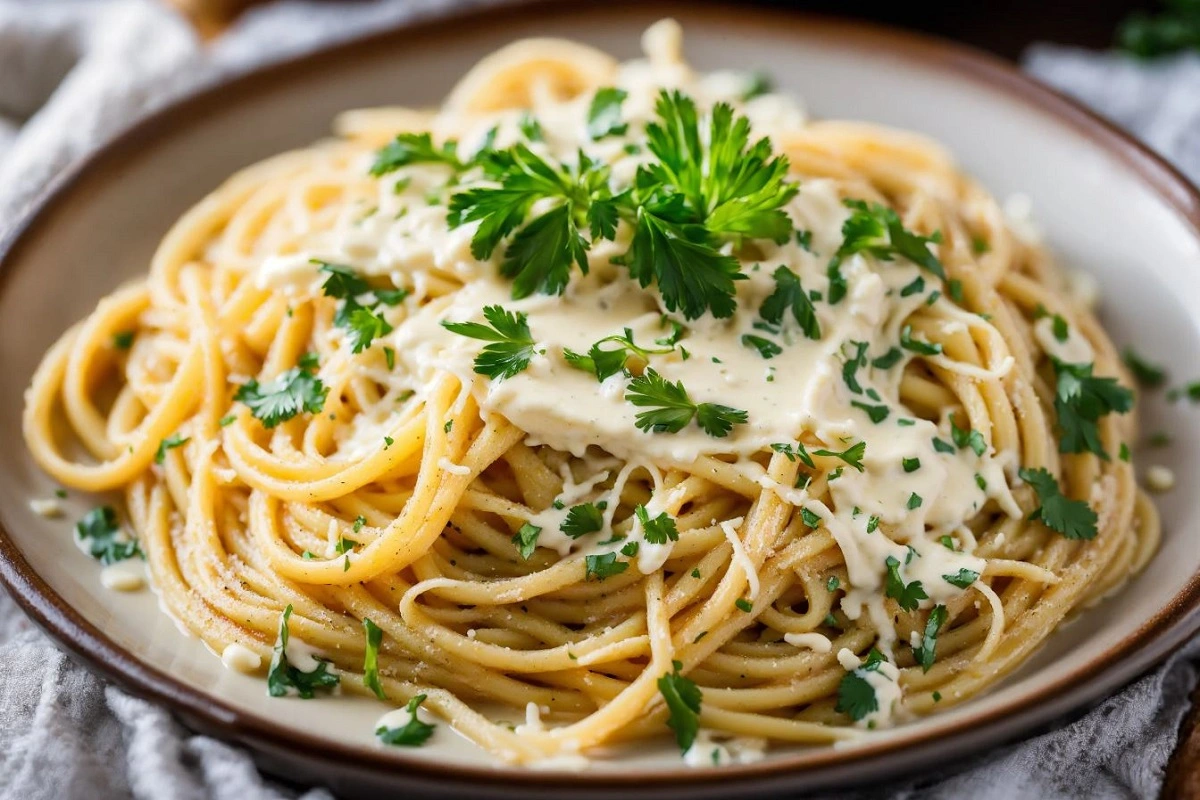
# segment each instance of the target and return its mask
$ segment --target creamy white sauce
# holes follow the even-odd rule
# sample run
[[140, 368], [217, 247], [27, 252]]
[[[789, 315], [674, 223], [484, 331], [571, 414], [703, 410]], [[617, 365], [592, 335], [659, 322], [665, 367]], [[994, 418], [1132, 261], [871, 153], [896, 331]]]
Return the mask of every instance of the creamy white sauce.
[[227, 645], [221, 653], [222, 664], [229, 670], [248, 674], [253, 673], [261, 667], [262, 660], [258, 653], [238, 643], [234, 642]]
[[105, 566], [100, 573], [100, 582], [105, 588], [115, 591], [127, 592], [138, 591], [146, 586], [146, 574], [145, 563], [141, 558], [133, 557]]
[[[394, 330], [350, 363], [381, 386], [384, 398], [356, 418], [331, 457], [355, 459], [380, 448], [400, 398], [447, 372], [455, 374], [485, 415], [499, 414], [527, 433], [526, 442], [568, 452], [594, 465], [578, 483], [567, 470], [557, 507], [533, 510], [528, 522], [541, 528], [537, 542], [562, 556], [612, 552], [636, 541], [638, 570], [653, 573], [669, 559], [675, 544], [649, 544], [636, 520], [619, 540], [612, 530], [620, 490], [633, 468], [648, 467], [658, 482], [666, 465], [690, 465], [700, 456], [722, 457], [760, 486], [821, 519], [842, 552], [849, 573], [840, 609], [853, 620], [866, 615], [880, 632], [879, 648], [890, 657], [896, 634], [883, 589], [890, 557], [906, 582], [920, 580], [928, 596], [923, 609], [963, 593], [943, 576], [985, 571], [967, 523], [989, 502], [1015, 518], [1022, 514], [1011, 492], [1018, 454], [953, 446], [950, 420], [919, 419], [899, 399], [908, 349], [887, 369], [870, 364], [899, 345], [902, 330], [918, 312], [948, 336], [985, 323], [953, 304], [936, 278], [908, 261], [854, 255], [841, 262], [847, 293], [838, 305], [829, 304], [828, 260], [842, 243], [842, 226], [849, 214], [834, 180], [808, 178], [784, 209], [798, 230], [811, 232], [811, 243], [757, 241], [739, 255], [746, 280], [737, 282], [736, 312], [730, 319], [682, 319], [686, 332], [672, 350], [629, 363], [635, 374], [648, 365], [669, 381], [682, 383], [694, 403], [717, 403], [745, 411], [749, 421], [717, 439], [693, 424], [674, 434], [646, 433], [636, 427], [637, 408], [625, 399], [630, 378], [619, 373], [599, 383], [593, 374], [570, 367], [563, 350], [585, 353], [599, 340], [628, 330], [638, 345], [650, 349], [672, 331], [662, 318], [669, 311], [657, 289], [644, 289], [610, 259], [629, 248], [631, 227], [621, 222], [614, 242], [593, 242], [587, 276], [575, 269], [563, 295], [513, 299], [511, 282], [499, 274], [504, 245], [486, 262], [472, 256], [470, 243], [479, 223], [448, 227], [446, 204], [426, 201], [431, 191], [441, 192], [452, 173], [443, 165], [412, 165], [380, 180], [367, 205], [344, 209], [335, 228], [304, 238], [301, 251], [265, 259], [257, 269], [257, 285], [297, 295], [319, 295], [322, 278], [310, 258], [352, 265], [359, 272], [413, 290], [406, 302], [383, 311]], [[586, 131], [590, 94], [565, 103], [534, 93], [531, 112], [545, 135], [528, 146], [541, 156], [571, 165], [579, 151], [610, 166], [613, 189], [627, 187], [648, 153], [625, 151], [628, 144], [642, 145], [660, 88], [683, 88], [705, 109], [718, 101], [730, 102], [751, 120], [752, 137], [783, 135], [805, 125], [804, 110], [792, 99], [771, 93], [743, 103], [746, 76], [726, 73], [697, 77], [681, 60], [679, 26], [666, 21], [646, 31], [653, 58], [622, 64], [612, 83], [628, 92], [620, 110], [629, 132], [592, 142]], [[474, 362], [485, 343], [450, 332], [442, 322], [483, 321], [482, 309], [493, 304], [526, 316], [536, 351], [525, 370], [500, 381], [475, 373]], [[866, 441], [861, 470], [830, 456], [822, 457], [818, 467], [831, 478], [828, 504], [773, 479], [750, 457], [803, 440], [810, 450], [841, 451]], [[754, 327], [778, 267], [792, 271], [814, 300], [821, 336], [810, 340], [789, 317], [778, 334]], [[469, 154], [494, 127], [497, 148], [522, 140], [517, 111], [463, 117], [447, 110], [430, 123], [435, 140], [452, 135]], [[574, 539], [559, 530], [572, 504], [606, 502], [603, 530]], [[1001, 352], [994, 364], [962, 364], [943, 354], [929, 357], [937, 366], [971, 378], [1002, 378], [1016, 362]], [[1046, 350], [1072, 361], [1090, 361], [1091, 347], [1075, 331], [1062, 343], [1041, 322], [1034, 332]], [[868, 674], [882, 701], [874, 723], [885, 724], [899, 695], [894, 664]], [[739, 519], [718, 522], [747, 578], [749, 600], [759, 595], [759, 577], [738, 536]], [[1032, 242], [1040, 236], [1030, 220], [1029, 198], [1013, 197], [1005, 207], [1011, 225]], [[679, 499], [659, 490], [646, 507], [651, 516], [678, 512]], [[742, 342], [745, 335], [766, 336], [783, 349], [769, 360]], [[828, 653], [829, 640], [814, 633], [787, 635], [793, 645]], [[863, 342], [866, 361], [848, 382], [842, 369]], [[469, 475], [469, 468], [442, 457], [438, 468], [455, 475]], [[377, 345], [394, 349], [395, 368], [385, 369]], [[886, 408], [887, 416], [875, 422], [865, 406]], [[938, 542], [948, 535], [954, 550]]]
[[[291, 633], [288, 637], [288, 642], [284, 649], [284, 654], [290, 666], [294, 667], [301, 672], [307, 673], [317, 670], [322, 662], [316, 657], [321, 653], [318, 649], [306, 643]], [[331, 662], [325, 662], [327, 671], [331, 673], [336, 671]]]
[[832, 647], [832, 642], [824, 635], [818, 632], [808, 632], [804, 633], [786, 633], [783, 640], [788, 644], [803, 649], [807, 649], [819, 653], [827, 653], [831, 651]]
[[1160, 465], [1152, 465], [1147, 469], [1146, 476], [1146, 486], [1152, 491], [1159, 493], [1164, 493], [1169, 491], [1175, 487], [1175, 475], [1173, 471], [1167, 467]]
[[683, 753], [683, 759], [686, 766], [694, 768], [715, 767], [738, 763], [745, 764], [761, 761], [765, 756], [767, 740], [755, 737], [730, 737], [719, 732], [701, 729], [698, 733], [691, 747]]
[[29, 501], [30, 509], [35, 513], [45, 518], [52, 518], [62, 516], [63, 512], [62, 506], [58, 499], [52, 498], [34, 498]]
[[874, 670], [859, 670], [863, 662], [848, 649], [842, 647], [837, 656], [840, 664], [848, 672], [854, 672], [866, 681], [874, 691], [878, 708], [862, 717], [855, 724], [861, 727], [879, 728], [890, 725], [902, 714], [903, 692], [898, 682], [899, 668], [889, 661], [881, 661]]

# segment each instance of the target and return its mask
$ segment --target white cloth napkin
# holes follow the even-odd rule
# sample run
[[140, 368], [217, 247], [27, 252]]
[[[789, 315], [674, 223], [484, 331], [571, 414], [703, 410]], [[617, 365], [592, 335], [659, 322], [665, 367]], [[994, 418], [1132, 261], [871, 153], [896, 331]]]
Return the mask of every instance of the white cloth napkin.
[[[185, 23], [151, 0], [0, 0], [0, 239], [28, 204], [61, 170], [132, 119], [198, 83], [374, 26], [446, 8], [457, 0], [401, 0], [345, 4], [285, 0], [253, 10], [211, 48], [203, 48]], [[108, 686], [58, 652], [0, 592], [0, 800], [80, 800], [95, 798], [266, 800], [297, 797], [297, 793], [260, 776], [245, 752], [183, 729], [165, 711]], [[978, 800], [1017, 798], [1156, 798], [1191, 687], [1196, 684], [1200, 643], [1196, 643], [1073, 725], [993, 755], [971, 771], [950, 778], [884, 786], [856, 796], [940, 800], [969, 796]], [[1148, 69], [1114, 57], [1037, 48], [1029, 58], [1028, 67], [1136, 132], [1200, 180], [1200, 57], [1179, 58]], [[332, 798], [323, 788], [304, 792], [304, 800]]]

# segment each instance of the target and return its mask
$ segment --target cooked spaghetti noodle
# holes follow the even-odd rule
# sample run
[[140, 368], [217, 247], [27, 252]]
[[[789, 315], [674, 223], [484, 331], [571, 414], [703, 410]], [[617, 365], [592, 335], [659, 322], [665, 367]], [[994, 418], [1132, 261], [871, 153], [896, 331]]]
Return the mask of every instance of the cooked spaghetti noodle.
[[[39, 465], [65, 485], [92, 492], [122, 490], [129, 524], [165, 608], [214, 651], [266, 664], [285, 689], [318, 671], [363, 694], [374, 675], [392, 705], [424, 694], [426, 707], [496, 756], [519, 764], [578, 754], [603, 744], [670, 734], [707, 762], [713, 736], [824, 744], [970, 698], [1018, 667], [1068, 615], [1109, 593], [1153, 555], [1160, 525], [1127, 460], [1134, 422], [1113, 344], [1041, 246], [929, 140], [869, 124], [808, 120], [788, 97], [751, 92], [747, 75], [695, 75], [682, 60], [678, 26], [664, 21], [646, 33], [647, 60], [621, 64], [586, 46], [555, 40], [520, 41], [486, 58], [458, 84], [441, 110], [375, 109], [343, 114], [336, 139], [265, 161], [237, 174], [185, 215], [162, 241], [147, 278], [115, 291], [50, 350], [28, 389], [24, 436]], [[716, 205], [695, 201], [718, 170], [721, 107], [770, 140], [746, 183], [770, 179], [770, 157], [787, 173], [744, 230], [718, 229]], [[520, 145], [556, 172], [552, 182], [599, 177], [564, 201], [529, 196], [507, 228], [468, 204], [497, 189], [550, 180], [533, 169], [507, 185]], [[698, 311], [671, 281], [711, 274], [669, 271], [674, 257], [740, 273]], [[567, 284], [520, 282], [555, 252], [528, 230], [541, 220], [565, 226]], [[648, 129], [669, 138], [684, 130], [693, 101], [702, 131], [671, 174]], [[587, 235], [583, 205], [617, 209]], [[508, 724], [531, 703], [547, 723]], [[496, 223], [491, 251], [479, 245], [482, 227]], [[678, 176], [703, 161], [697, 188]]]

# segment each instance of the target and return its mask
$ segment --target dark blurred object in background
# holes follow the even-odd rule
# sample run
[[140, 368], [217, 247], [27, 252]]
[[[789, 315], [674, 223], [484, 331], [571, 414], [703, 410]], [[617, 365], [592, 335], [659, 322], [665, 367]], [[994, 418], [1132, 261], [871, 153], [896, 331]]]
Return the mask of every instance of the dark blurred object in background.
[[[748, 4], [858, 18], [918, 30], [974, 45], [1013, 60], [1033, 41], [1048, 41], [1102, 50], [1117, 45], [1134, 55], [1147, 58], [1187, 49], [1200, 50], [1200, 0], [1005, 0], [1001, 2], [963, 2], [959, 0], [918, 0], [906, 3], [877, 0], [861, 0], [851, 5], [841, 0], [739, 0]], [[205, 36], [217, 35], [242, 9], [271, 0], [164, 0], [184, 12]], [[347, 3], [367, 0], [339, 0]]]
[[1120, 47], [1141, 58], [1150, 58], [1184, 50], [1200, 50], [1200, 0], [1167, 0], [1161, 13], [1149, 14], [1139, 11], [1133, 13], [1123, 22], [1118, 30], [1117, 40]]

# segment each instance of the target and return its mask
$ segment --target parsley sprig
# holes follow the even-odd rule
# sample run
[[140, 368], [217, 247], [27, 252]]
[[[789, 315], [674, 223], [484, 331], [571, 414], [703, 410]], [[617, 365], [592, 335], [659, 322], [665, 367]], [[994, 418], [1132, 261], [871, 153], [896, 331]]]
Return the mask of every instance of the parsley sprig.
[[498, 305], [484, 307], [483, 313], [488, 325], [476, 322], [462, 322], [442, 321], [441, 325], [451, 332], [471, 338], [489, 342], [474, 361], [474, 372], [496, 379], [511, 378], [527, 368], [536, 350], [528, 324], [526, 314], [519, 312], [515, 314]]
[[406, 289], [374, 288], [351, 267], [313, 259], [312, 263], [328, 276], [322, 286], [324, 295], [340, 300], [334, 316], [334, 324], [346, 330], [352, 347], [352, 352], [356, 354], [366, 350], [374, 340], [390, 333], [393, 329], [383, 315], [383, 307], [397, 305], [409, 294]]
[[699, 717], [702, 700], [702, 692], [694, 682], [681, 674], [682, 664], [674, 660], [672, 672], [663, 674], [657, 681], [658, 688], [663, 698], [669, 713], [667, 724], [674, 733], [681, 752], [685, 752], [691, 748], [699, 731]]
[[1043, 468], [1032, 469], [1022, 468], [1018, 473], [1020, 478], [1031, 486], [1037, 495], [1040, 505], [1030, 516], [1069, 539], [1094, 539], [1098, 532], [1097, 527], [1098, 517], [1086, 502], [1069, 498], [1061, 494], [1059, 483], [1052, 474]]
[[[570, 366], [594, 374], [600, 383], [625, 369], [626, 362], [635, 355], [645, 360], [651, 355], [658, 355], [670, 353], [675, 349], [673, 345], [659, 348], [644, 348], [635, 343], [632, 330], [626, 327], [621, 334], [616, 334], [603, 338], [592, 344], [585, 355], [567, 348], [563, 349], [563, 357]], [[618, 345], [613, 349], [606, 349], [601, 346], [610, 343]]]
[[939, 231], [929, 236], [922, 236], [905, 228], [899, 216], [893, 209], [878, 203], [871, 203], [858, 199], [844, 199], [843, 204], [853, 212], [842, 227], [843, 241], [833, 260], [839, 263], [848, 256], [858, 253], [865, 253], [883, 261], [890, 261], [900, 257], [918, 265], [942, 280], [946, 279], [945, 271], [937, 255], [930, 250], [928, 244], [937, 244], [943, 240]]
[[772, 275], [775, 283], [775, 289], [762, 303], [759, 313], [764, 320], [777, 325], [782, 323], [788, 311], [800, 326], [806, 337], [816, 340], [821, 338], [821, 330], [811, 298], [802, 286], [799, 277], [785, 266], [779, 266]]
[[[737, 259], [719, 249], [727, 242], [738, 246], [744, 239], [769, 239], [783, 244], [794, 228], [783, 208], [798, 188], [786, 179], [788, 159], [774, 155], [768, 138], [750, 142], [750, 122], [722, 103], [702, 117], [691, 98], [677, 91], [662, 91], [656, 103], [656, 119], [647, 126], [647, 148], [653, 158], [638, 168], [633, 185], [617, 192], [610, 184], [610, 169], [580, 153], [572, 164], [552, 163], [521, 142], [501, 151], [486, 146], [468, 162], [461, 159], [452, 141], [436, 147], [427, 134], [403, 134], [378, 153], [372, 173], [378, 176], [414, 163], [442, 163], [459, 173], [478, 170], [479, 181], [450, 197], [448, 220], [451, 228], [478, 221], [471, 243], [473, 256], [485, 261], [508, 239], [500, 271], [512, 280], [515, 299], [537, 292], [555, 294], [565, 290], [574, 264], [587, 273], [587, 252], [597, 239], [615, 240], [617, 225], [622, 220], [634, 228], [628, 249], [613, 261], [624, 265], [643, 287], [656, 285], [667, 308], [693, 320], [707, 312], [729, 318], [735, 310], [735, 282], [746, 278]], [[590, 134], [596, 138], [624, 131], [620, 113], [623, 91], [603, 88], [594, 97], [588, 120]], [[536, 203], [541, 213], [530, 218]]]
[[1097, 377], [1093, 375], [1093, 364], [1072, 364], [1055, 359], [1053, 363], [1056, 376], [1055, 408], [1059, 433], [1059, 451], [1063, 453], [1091, 452], [1106, 460], [1110, 459], [1100, 440], [1098, 425], [1099, 418], [1111, 412], [1126, 413], [1133, 407], [1133, 393], [1112, 377]]
[[282, 373], [272, 380], [262, 385], [254, 378], [241, 385], [233, 399], [245, 404], [264, 427], [269, 429], [302, 413], [319, 413], [323, 408], [329, 390], [315, 374], [318, 364], [316, 353], [310, 353], [301, 357], [297, 366]]
[[916, 610], [919, 606], [921, 600], [926, 600], [928, 596], [919, 580], [906, 583], [901, 576], [899, 570], [901, 564], [900, 560], [893, 556], [888, 556], [885, 562], [887, 573], [885, 581], [885, 588], [886, 596], [896, 600], [901, 609], [908, 611]]
[[649, 367], [642, 375], [633, 379], [628, 386], [625, 399], [637, 407], [650, 409], [637, 413], [635, 423], [636, 427], [646, 432], [660, 433], [664, 432], [677, 433], [694, 420], [707, 434], [716, 438], [723, 438], [729, 434], [734, 425], [747, 423], [747, 412], [715, 403], [694, 403], [680, 381], [670, 382]]
[[878, 698], [873, 687], [866, 677], [868, 673], [879, 671], [879, 665], [885, 661], [883, 654], [873, 647], [864, 662], [860, 666], [844, 675], [838, 686], [836, 711], [847, 714], [856, 722], [879, 710]]
[[76, 525], [76, 533], [82, 543], [87, 545], [88, 553], [103, 564], [108, 565], [134, 557], [144, 557], [137, 541], [128, 537], [119, 524], [115, 510], [109, 506], [102, 506], [90, 510]]
[[433, 734], [436, 726], [419, 720], [418, 710], [428, 697], [424, 694], [419, 694], [411, 698], [405, 706], [405, 710], [408, 714], [408, 719], [404, 725], [393, 728], [385, 726], [380, 726], [376, 729], [375, 734], [381, 743], [396, 746], [414, 747], [423, 745]]
[[316, 658], [317, 666], [311, 671], [305, 672], [290, 664], [286, 652], [289, 639], [289, 621], [294, 608], [289, 604], [281, 615], [278, 637], [273, 652], [267, 676], [268, 691], [271, 697], [281, 697], [294, 693], [302, 699], [312, 699], [318, 691], [327, 691], [338, 685], [340, 680], [336, 674], [329, 671], [329, 661]]

